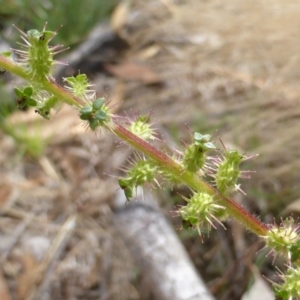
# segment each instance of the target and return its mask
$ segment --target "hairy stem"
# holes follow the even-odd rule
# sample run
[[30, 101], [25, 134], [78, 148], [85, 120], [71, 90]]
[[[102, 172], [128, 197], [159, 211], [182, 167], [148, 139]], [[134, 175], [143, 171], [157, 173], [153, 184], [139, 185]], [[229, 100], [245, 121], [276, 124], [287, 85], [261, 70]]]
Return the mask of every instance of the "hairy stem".
[[181, 166], [165, 154], [157, 149], [147, 142], [138, 137], [122, 126], [117, 123], [113, 130], [116, 135], [136, 149], [143, 153], [154, 160], [163, 168], [169, 171], [183, 183], [195, 190], [200, 191], [204, 190], [210, 194], [215, 196], [221, 205], [225, 206], [229, 215], [230, 215], [258, 236], [264, 236], [267, 234], [268, 230], [267, 226], [261, 222], [242, 207], [234, 201], [224, 196], [198, 176], [190, 172], [184, 170], [182, 166]]
[[[46, 80], [42, 80], [38, 83], [41, 84], [44, 88], [44, 89], [56, 96], [63, 102], [67, 104], [72, 106], [81, 107], [85, 104], [81, 99], [77, 98], [55, 83], [54, 81], [50, 80], [51, 81]], [[1, 55], [0, 56], [0, 69], [2, 68], [30, 82], [32, 79], [30, 74], [28, 74], [24, 68], [15, 63], [11, 60]]]
[[[187, 171], [179, 164], [162, 152], [157, 149], [147, 142], [132, 133], [114, 120], [114, 126], [109, 126], [108, 129], [114, 133], [120, 138], [142, 153], [156, 161], [161, 168], [166, 170], [183, 183], [197, 191], [202, 191], [204, 190], [214, 196], [216, 200], [227, 209], [227, 213], [233, 217], [254, 233], [260, 236], [266, 236], [268, 229], [266, 225], [261, 222], [238, 204], [232, 200], [223, 195], [195, 174]], [[84, 105], [84, 101], [74, 96], [63, 88], [58, 85], [53, 81], [42, 80], [39, 84], [47, 91], [58, 97], [61, 101], [73, 106], [80, 108]], [[12, 61], [0, 55], [0, 68], [3, 68], [10, 72], [15, 74], [26, 80], [31, 81], [30, 75], [20, 66], [19, 66]]]
[[57, 84], [53, 81], [43, 81], [42, 84], [45, 90], [46, 90], [56, 96], [63, 102], [64, 102], [69, 105], [77, 107], [81, 107], [85, 105], [85, 102], [79, 98], [71, 94], [63, 88]]
[[11, 73], [12, 73], [26, 80], [30, 81], [30, 76], [29, 76], [24, 68], [15, 63], [11, 60], [2, 55], [0, 55], [0, 69], [4, 69]]

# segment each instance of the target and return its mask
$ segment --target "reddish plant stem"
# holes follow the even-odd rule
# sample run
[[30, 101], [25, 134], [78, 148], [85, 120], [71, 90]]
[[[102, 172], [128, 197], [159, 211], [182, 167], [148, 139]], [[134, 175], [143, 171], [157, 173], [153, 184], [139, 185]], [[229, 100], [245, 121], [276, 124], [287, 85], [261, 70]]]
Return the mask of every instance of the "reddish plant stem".
[[44, 88], [47, 89], [48, 92], [50, 92], [66, 103], [72, 106], [81, 107], [85, 105], [87, 104], [84, 101], [77, 97], [71, 94], [66, 90], [62, 87], [58, 85], [55, 81], [51, 80], [52, 81], [46, 81], [46, 79], [43, 83]]
[[266, 236], [268, 231], [268, 227], [234, 201], [226, 197], [196, 175], [189, 172], [185, 171], [183, 167], [165, 154], [157, 149], [147, 142], [132, 133], [120, 124], [115, 124], [113, 131], [116, 135], [136, 149], [140, 151], [157, 162], [160, 166], [173, 174], [180, 179], [181, 182], [198, 191], [205, 191], [216, 197], [220, 204], [226, 207], [228, 214], [244, 225], [250, 230], [259, 236]]
[[[119, 124], [115, 122], [115, 124], [106, 127], [114, 132], [119, 137], [135, 148], [154, 160], [163, 168], [168, 172], [173, 174], [180, 182], [184, 183], [196, 191], [205, 191], [216, 197], [216, 201], [218, 201], [227, 208], [227, 212], [233, 217], [257, 235], [264, 236], [267, 234], [268, 230], [267, 226], [261, 222], [238, 204], [232, 200], [224, 196], [219, 192], [196, 175], [187, 171], [178, 163], [160, 151]], [[53, 81], [45, 80], [39, 83], [48, 91], [52, 93], [64, 102], [77, 107], [82, 107], [84, 104], [83, 100], [79, 99], [71, 94], [63, 88], [58, 85]], [[29, 74], [20, 66], [19, 66], [12, 61], [0, 55], [0, 66], [12, 73], [13, 73], [29, 81], [31, 81]]]

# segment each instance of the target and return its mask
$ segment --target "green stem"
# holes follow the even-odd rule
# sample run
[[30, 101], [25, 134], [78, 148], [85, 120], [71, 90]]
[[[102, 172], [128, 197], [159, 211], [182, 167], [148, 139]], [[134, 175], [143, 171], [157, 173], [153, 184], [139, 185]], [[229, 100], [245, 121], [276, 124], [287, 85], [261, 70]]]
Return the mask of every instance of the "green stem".
[[2, 69], [2, 68], [24, 79], [29, 81], [30, 80], [29, 76], [24, 68], [18, 65], [11, 60], [1, 55], [0, 56], [0, 69]]
[[[261, 222], [238, 204], [232, 200], [224, 196], [219, 192], [204, 181], [198, 176], [183, 169], [183, 167], [165, 154], [154, 147], [147, 142], [135, 135], [125, 128], [116, 122], [113, 126], [108, 126], [108, 128], [118, 136], [132, 146], [154, 160], [164, 169], [171, 173], [183, 183], [184, 183], [193, 189], [199, 191], [203, 191], [203, 189], [212, 195], [214, 195], [221, 204], [226, 207], [228, 214], [247, 227], [251, 231], [260, 236], [265, 236], [268, 230], [267, 226]], [[75, 97], [63, 88], [58, 85], [53, 81], [44, 80], [39, 84], [47, 91], [58, 97], [61, 101], [73, 106], [80, 107], [84, 106], [84, 101]], [[19, 66], [12, 61], [0, 55], [0, 67], [23, 78], [28, 81], [32, 81], [30, 77], [23, 68]]]
[[[77, 98], [68, 92], [53, 81], [49, 81], [45, 79], [39, 82], [38, 83], [42, 85], [45, 90], [51, 93], [56, 96], [64, 102], [72, 106], [81, 107], [86, 104], [85, 103], [85, 102], [78, 98]], [[0, 56], [0, 68], [2, 68], [30, 82], [33, 81], [31, 77], [22, 66], [20, 66], [9, 59], [1, 55]]]

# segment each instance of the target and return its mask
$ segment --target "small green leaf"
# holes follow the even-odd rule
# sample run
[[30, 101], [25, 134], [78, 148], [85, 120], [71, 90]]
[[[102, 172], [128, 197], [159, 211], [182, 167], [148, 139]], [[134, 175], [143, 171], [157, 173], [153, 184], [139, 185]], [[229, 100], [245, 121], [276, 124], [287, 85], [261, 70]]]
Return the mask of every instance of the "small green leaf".
[[26, 104], [29, 106], [33, 107], [37, 106], [37, 101], [34, 99], [29, 97], [29, 98], [26, 99]]
[[216, 149], [215, 145], [211, 142], [207, 142], [205, 143], [204, 144], [205, 148], [208, 149]]
[[87, 79], [87, 78], [86, 74], [78, 74], [76, 77], [77, 81], [79, 81], [85, 83], [86, 83]]
[[12, 52], [10, 51], [4, 51], [6, 52], [2, 52], [1, 55], [7, 58], [11, 58], [12, 54]]
[[89, 120], [89, 124], [91, 129], [94, 130], [99, 126], [99, 121], [93, 118], [94, 119]]
[[210, 136], [209, 134], [203, 135], [199, 133], [195, 132], [194, 135], [194, 140], [197, 142], [208, 142], [211, 138], [211, 134]]
[[82, 108], [81, 107], [80, 114], [80, 119], [84, 120], [88, 120], [90, 119], [93, 112], [93, 110], [91, 106], [86, 106]]
[[124, 191], [125, 196], [128, 202], [129, 200], [130, 202], [130, 200], [133, 196], [133, 190], [131, 186], [129, 185], [128, 180], [124, 179], [119, 179], [119, 182], [118, 180], [121, 189]]
[[27, 37], [30, 42], [36, 42], [36, 41], [40, 43], [47, 44], [56, 34], [56, 32], [48, 31], [39, 32], [38, 30], [34, 29], [27, 31]]
[[97, 111], [103, 106], [105, 100], [103, 99], [105, 98], [100, 98], [96, 99], [93, 103], [93, 108], [96, 112]]
[[24, 95], [24, 93], [18, 88], [16, 87], [15, 86], [14, 91], [18, 98], [19, 97], [23, 97]]
[[30, 86], [28, 86], [24, 88], [23, 92], [25, 96], [30, 97], [33, 93], [33, 88]]
[[94, 118], [96, 119], [94, 120], [102, 121], [106, 121], [107, 117], [107, 115], [104, 111], [100, 110], [96, 112]]

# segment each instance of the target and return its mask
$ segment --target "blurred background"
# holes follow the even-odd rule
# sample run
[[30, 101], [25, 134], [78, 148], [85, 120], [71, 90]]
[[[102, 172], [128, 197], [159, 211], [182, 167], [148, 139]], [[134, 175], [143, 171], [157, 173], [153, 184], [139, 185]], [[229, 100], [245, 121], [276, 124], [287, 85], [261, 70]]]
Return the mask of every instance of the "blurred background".
[[[192, 131], [212, 135], [220, 148], [219, 137], [229, 150], [236, 148], [248, 155], [260, 154], [241, 167], [246, 170], [255, 170], [250, 180], [239, 180], [246, 195], [233, 195], [234, 199], [266, 223], [280, 223], [281, 218], [292, 214], [295, 219], [300, 212], [300, 131], [299, 82], [300, 76], [299, 1], [246, 0], [242, 1], [198, 0], [139, 0], [117, 1], [95, 0], [37, 1], [0, 0], [0, 52], [18, 47], [20, 33], [12, 27], [12, 23], [24, 31], [35, 28], [41, 31], [46, 21], [48, 30], [60, 30], [51, 44], [61, 44], [71, 48], [56, 59], [69, 64], [56, 66], [55, 80], [81, 73], [87, 74], [99, 96], [103, 96], [110, 102], [114, 112], [132, 118], [137, 115], [149, 113], [162, 140], [171, 148], [183, 149], [183, 141], [190, 142]], [[0, 77], [0, 251], [1, 259], [0, 282], [0, 298], [5, 300], [38, 299], [156, 299], [143, 278], [143, 272], [134, 259], [114, 225], [114, 211], [113, 204], [118, 189], [117, 178], [133, 152], [125, 146], [118, 147], [113, 136], [106, 132], [89, 132], [80, 122], [76, 110], [64, 106], [48, 122], [32, 111], [17, 111], [12, 87], [20, 81], [3, 71]], [[283, 260], [268, 255], [262, 242], [234, 221], [226, 222], [227, 231], [218, 226], [202, 239], [193, 230], [180, 230], [181, 220], [171, 217], [176, 205], [184, 204], [181, 195], [188, 197], [191, 192], [183, 186], [152, 191], [161, 210], [173, 226], [211, 293], [218, 299], [243, 299], [247, 290], [269, 290], [269, 284], [261, 275], [278, 282], [275, 266], [285, 269]], [[253, 282], [260, 283], [262, 287], [252, 286]], [[33, 275], [38, 270], [40, 276]]]

